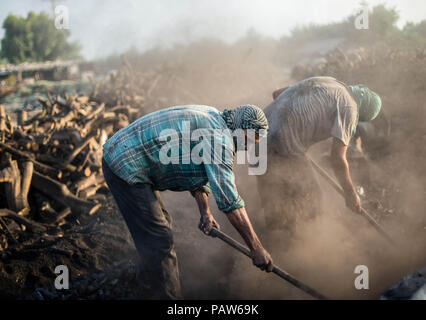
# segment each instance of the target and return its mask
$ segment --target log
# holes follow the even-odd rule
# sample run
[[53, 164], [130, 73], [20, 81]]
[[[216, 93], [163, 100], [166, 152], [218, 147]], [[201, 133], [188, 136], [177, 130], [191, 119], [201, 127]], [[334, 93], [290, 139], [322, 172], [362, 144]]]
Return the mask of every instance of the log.
[[44, 109], [41, 111], [32, 118], [32, 121], [37, 122], [35, 121], [39, 122], [44, 120], [46, 116], [47, 113], [45, 109]]
[[7, 209], [0, 209], [0, 217], [4, 217], [9, 218], [13, 220], [17, 223], [21, 225], [24, 225], [28, 230], [32, 232], [39, 233], [45, 232], [48, 230], [48, 226], [31, 220], [24, 217], [11, 210]]
[[6, 123], [6, 115], [5, 110], [3, 105], [0, 105], [0, 142], [4, 142], [5, 141], [5, 137], [7, 132], [5, 131], [7, 130]]
[[62, 174], [60, 170], [50, 166], [41, 163], [34, 159], [34, 155], [16, 149], [4, 143], [0, 143], [0, 148], [11, 153], [11, 154], [15, 156], [24, 158], [33, 162], [34, 166], [35, 169], [40, 172], [44, 174], [46, 174], [60, 178], [62, 177]]
[[21, 140], [17, 140], [16, 142], [18, 145], [18, 147], [23, 149], [27, 151], [28, 151], [32, 148], [31, 147], [32, 142], [29, 140], [23, 139], [19, 139]]
[[[103, 146], [108, 139], [108, 134], [106, 130], [104, 129], [102, 129], [100, 134], [99, 143], [100, 146]], [[111, 127], [112, 129], [112, 126]]]
[[105, 110], [105, 105], [103, 102], [101, 105], [85, 118], [88, 120], [89, 120], [96, 116]]
[[[89, 157], [95, 164], [101, 166], [102, 164], [102, 152], [90, 152]], [[91, 142], [91, 149], [94, 150], [98, 151], [102, 150], [102, 145], [98, 144], [98, 143], [94, 138]]]
[[71, 164], [71, 163], [80, 152], [94, 139], [97, 134], [98, 133], [92, 133], [77, 147], [74, 150], [64, 161], [63, 163], [64, 165]]
[[108, 124], [113, 124], [117, 122], [117, 116], [115, 113], [111, 112], [105, 112], [103, 113], [98, 115], [88, 121], [84, 124], [84, 127], [81, 132], [83, 136], [85, 136], [90, 132], [94, 131], [100, 127], [104, 127]]
[[88, 177], [81, 178], [81, 179], [77, 181], [74, 185], [77, 193], [82, 190], [94, 185], [100, 184], [105, 181], [104, 180], [104, 179], [101, 175], [95, 174], [94, 173]]
[[21, 191], [19, 196], [23, 198], [19, 201], [25, 204], [25, 208], [29, 208], [28, 201], [28, 194], [30, 189], [32, 177], [33, 176], [34, 164], [30, 161], [26, 161], [22, 162], [22, 170]]
[[89, 102], [89, 97], [87, 96], [80, 96], [75, 99], [77, 103], [78, 102], [80, 104], [88, 104]]
[[96, 194], [97, 190], [102, 187], [102, 184], [98, 184], [87, 188], [79, 192], [79, 197], [83, 199], [87, 199], [92, 196]]
[[54, 223], [58, 223], [63, 220], [69, 215], [70, 215], [72, 211], [71, 212], [71, 208], [67, 207], [65, 209], [60, 212], [59, 213], [56, 218], [54, 222]]
[[58, 128], [61, 127], [65, 126], [68, 123], [73, 119], [75, 118], [75, 112], [73, 111], [69, 111], [65, 116], [61, 117], [59, 121], [59, 125]]
[[13, 134], [14, 130], [14, 127], [12, 123], [11, 119], [9, 115], [6, 115], [6, 124], [8, 128], [10, 134]]
[[24, 110], [19, 110], [17, 114], [17, 124], [20, 126], [26, 125], [25, 124], [28, 119], [28, 115], [26, 111]]
[[[23, 169], [22, 176], [19, 169], [17, 161], [10, 158], [9, 157], [8, 162], [9, 166], [0, 171], [0, 182], [5, 183], [5, 191], [8, 208], [16, 212], [20, 212], [24, 213], [29, 212], [28, 195], [31, 180], [33, 171], [33, 166], [32, 162], [27, 161], [23, 163]], [[28, 210], [22, 211], [27, 208]]]
[[55, 180], [36, 171], [34, 171], [32, 182], [32, 186], [44, 194], [53, 199], [57, 201], [63, 205], [71, 208], [73, 215], [79, 216], [84, 213], [92, 214], [98, 210], [101, 205], [102, 204], [91, 201], [88, 201], [80, 199], [71, 193], [67, 187], [67, 186]]
[[90, 167], [85, 167], [83, 171], [82, 171], [84, 176], [87, 177], [89, 177], [91, 175], [91, 171]]
[[42, 105], [45, 108], [46, 112], [50, 112], [49, 111], [51, 107], [51, 105], [50, 101], [49, 101], [42, 97], [39, 97], [38, 100]]
[[31, 145], [31, 150], [35, 152], [38, 152], [39, 150], [39, 144], [37, 142], [33, 142]]
[[119, 105], [109, 110], [109, 111], [117, 113], [122, 113], [124, 114], [130, 119], [139, 112], [139, 110], [130, 106], [125, 106]]
[[[79, 172], [79, 173], [86, 169], [86, 164], [89, 158], [92, 151], [88, 151], [90, 152], [87, 152], [85, 158], [84, 157], [83, 161], [79, 167], [78, 165], [77, 172]], [[85, 175], [87, 176], [91, 175], [89, 174], [90, 175]], [[90, 168], [89, 169], [90, 171]]]
[[47, 213], [50, 217], [56, 217], [58, 214], [55, 209], [54, 210], [48, 201], [44, 201], [41, 206], [40, 209], [43, 213]]
[[19, 243], [17, 241], [8, 228], [6, 224], [3, 220], [4, 219], [0, 217], [0, 228], [13, 243], [15, 244]]

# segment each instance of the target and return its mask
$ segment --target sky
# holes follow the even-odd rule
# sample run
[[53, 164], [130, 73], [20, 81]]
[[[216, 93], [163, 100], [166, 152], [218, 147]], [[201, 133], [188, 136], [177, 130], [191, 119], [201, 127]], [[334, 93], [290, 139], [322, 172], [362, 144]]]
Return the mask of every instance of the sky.
[[[180, 42], [191, 41], [204, 37], [215, 37], [228, 42], [234, 41], [245, 34], [251, 28], [262, 35], [278, 38], [288, 34], [292, 28], [312, 23], [325, 23], [339, 21], [356, 11], [360, 6], [361, 0], [196, 0], [56, 0], [56, 5], [66, 6], [69, 16], [69, 24], [72, 40], [77, 40], [82, 46], [82, 55], [87, 59], [106, 56], [112, 53], [120, 53], [133, 46], [143, 51], [159, 45], [165, 46]], [[401, 17], [398, 24], [401, 28], [407, 21], [418, 22], [426, 18], [426, 0], [367, 0], [368, 5], [372, 6], [383, 3], [391, 7], [396, 7]], [[52, 0], [0, 0], [0, 23], [4, 20], [8, 13], [26, 16], [29, 11], [46, 11], [53, 15]], [[0, 29], [0, 37], [4, 35], [4, 30]]]

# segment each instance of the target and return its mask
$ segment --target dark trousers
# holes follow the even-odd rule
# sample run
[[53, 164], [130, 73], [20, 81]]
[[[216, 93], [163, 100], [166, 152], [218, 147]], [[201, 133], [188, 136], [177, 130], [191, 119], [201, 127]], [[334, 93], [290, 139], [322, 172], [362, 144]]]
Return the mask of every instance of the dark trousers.
[[149, 286], [150, 290], [150, 298], [155, 299], [181, 299], [181, 293], [177, 257], [174, 249], [173, 236], [171, 228], [172, 224], [172, 220], [170, 215], [164, 207], [158, 191], [153, 190], [151, 185], [147, 184], [142, 184], [130, 185], [113, 173], [103, 159], [102, 164], [104, 177], [127, 225], [139, 254], [141, 259], [140, 266], [140, 275], [143, 282]]

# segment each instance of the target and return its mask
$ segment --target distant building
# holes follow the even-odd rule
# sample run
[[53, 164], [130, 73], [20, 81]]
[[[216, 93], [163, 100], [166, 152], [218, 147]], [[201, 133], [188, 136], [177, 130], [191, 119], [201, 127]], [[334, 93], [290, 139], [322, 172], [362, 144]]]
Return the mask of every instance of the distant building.
[[44, 80], [56, 81], [59, 80], [76, 80], [80, 78], [80, 73], [79, 62], [71, 61], [46, 61], [48, 62], [34, 63], [24, 63], [17, 65], [11, 65], [9, 64], [0, 66], [0, 83], [3, 85], [13, 86], [25, 79]]

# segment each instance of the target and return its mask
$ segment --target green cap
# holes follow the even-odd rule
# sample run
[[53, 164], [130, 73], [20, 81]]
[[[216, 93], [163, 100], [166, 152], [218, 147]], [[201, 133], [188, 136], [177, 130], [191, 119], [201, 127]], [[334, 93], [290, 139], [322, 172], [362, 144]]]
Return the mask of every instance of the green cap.
[[359, 115], [359, 121], [370, 121], [376, 118], [380, 111], [382, 103], [380, 96], [376, 93], [363, 85], [355, 85], [353, 86], [349, 86], [353, 94], [358, 105]]

